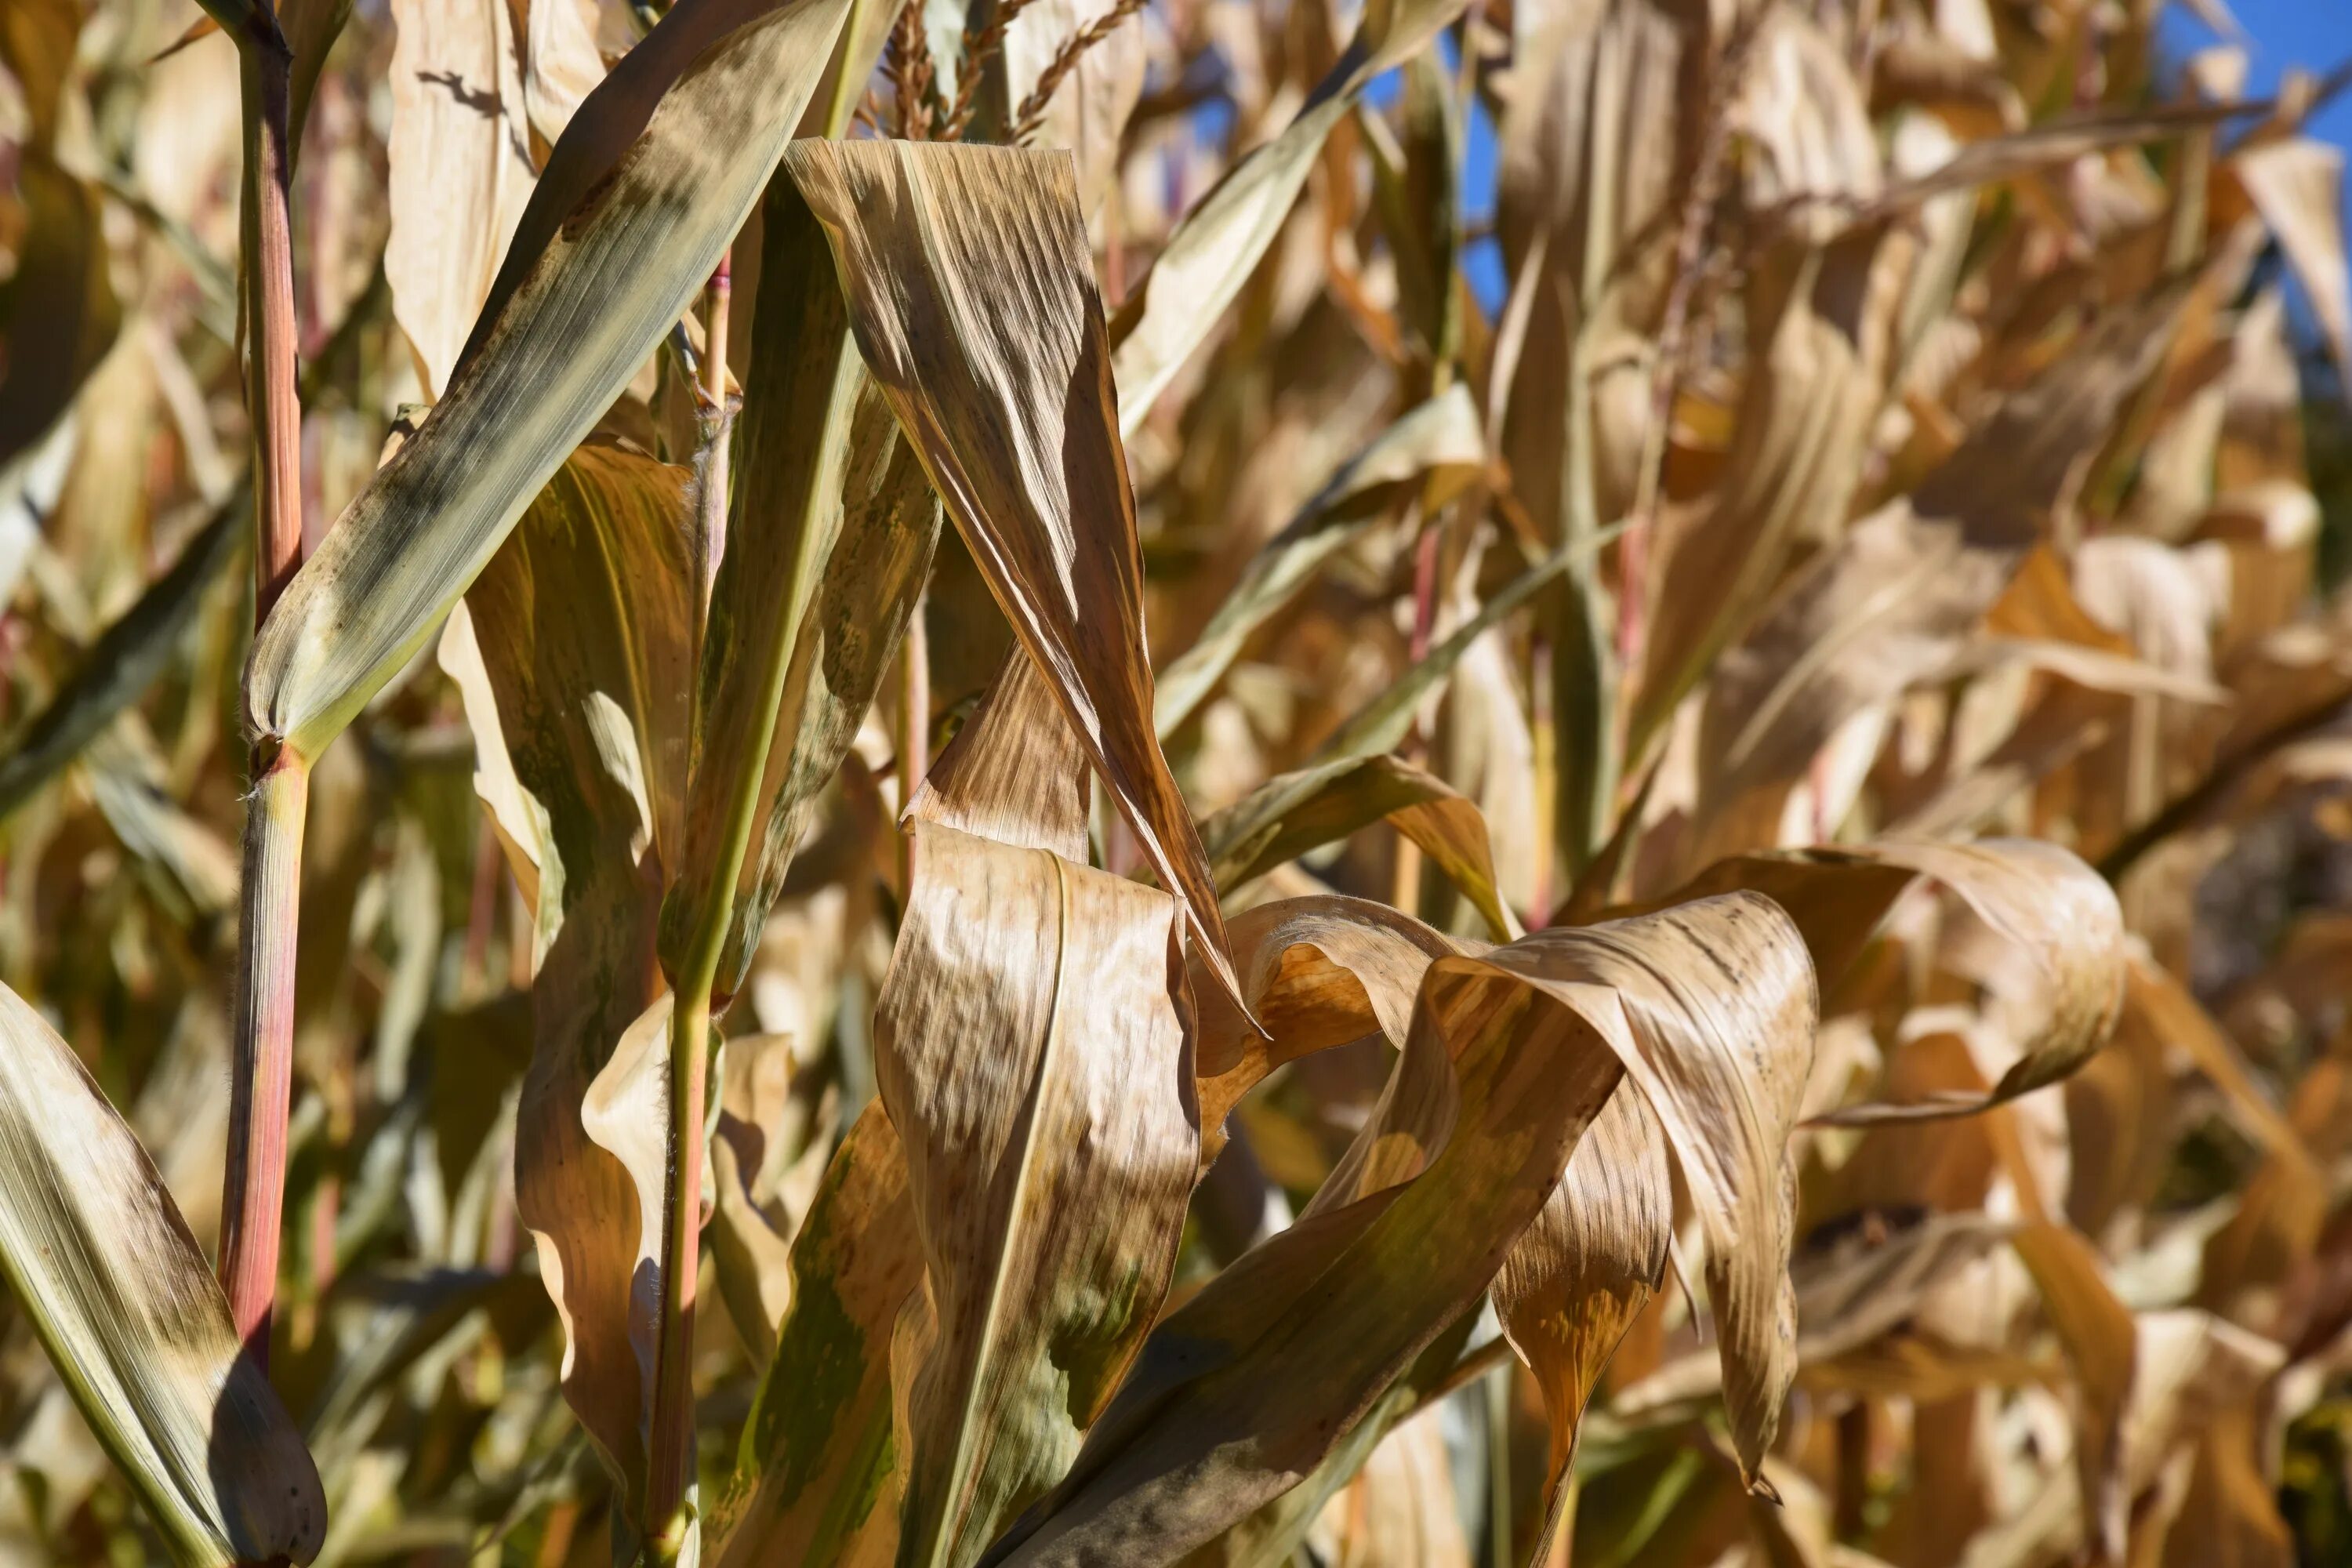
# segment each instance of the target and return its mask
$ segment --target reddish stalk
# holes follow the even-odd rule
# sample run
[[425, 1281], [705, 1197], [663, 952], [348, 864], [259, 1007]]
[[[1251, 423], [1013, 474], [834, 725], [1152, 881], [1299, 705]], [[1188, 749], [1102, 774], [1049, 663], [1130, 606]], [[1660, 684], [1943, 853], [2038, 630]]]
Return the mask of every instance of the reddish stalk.
[[235, 1021], [232, 1096], [225, 1176], [219, 1271], [238, 1334], [256, 1363], [266, 1366], [278, 1275], [291, 1077], [300, 854], [309, 785], [308, 767], [289, 752], [279, 752], [264, 769], [247, 803]]
[[[277, 1289], [291, 1079], [300, 851], [308, 792], [308, 764], [289, 753], [257, 751], [246, 829], [228, 1149], [226, 1155], [219, 1270], [237, 1331], [254, 1362], [266, 1367]], [[300, 415], [297, 386], [289, 205], [291, 151], [289, 120], [292, 56], [268, 0], [258, 0], [239, 46], [244, 133], [241, 228], [248, 409], [254, 430], [256, 489], [255, 595], [257, 627], [301, 563]]]

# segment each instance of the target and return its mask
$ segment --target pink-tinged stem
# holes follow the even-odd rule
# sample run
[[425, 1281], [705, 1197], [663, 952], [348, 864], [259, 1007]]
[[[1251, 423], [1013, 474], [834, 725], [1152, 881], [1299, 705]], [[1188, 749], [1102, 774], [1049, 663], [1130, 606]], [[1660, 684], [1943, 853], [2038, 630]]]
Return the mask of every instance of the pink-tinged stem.
[[247, 804], [232, 1085], [219, 1270], [238, 1334], [257, 1363], [266, 1366], [278, 1274], [291, 1076], [300, 864], [309, 783], [307, 766], [290, 753], [279, 752], [262, 772]]

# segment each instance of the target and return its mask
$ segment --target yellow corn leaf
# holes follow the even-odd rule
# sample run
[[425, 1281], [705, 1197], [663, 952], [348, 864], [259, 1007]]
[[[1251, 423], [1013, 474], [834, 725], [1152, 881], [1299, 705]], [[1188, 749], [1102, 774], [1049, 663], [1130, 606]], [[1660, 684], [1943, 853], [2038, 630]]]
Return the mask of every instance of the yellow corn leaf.
[[1224, 989], [1234, 988], [1218, 899], [1192, 819], [1151, 731], [1152, 682], [1142, 630], [1141, 562], [1091, 259], [1067, 156], [950, 144], [795, 142], [785, 163], [831, 237], [859, 348], [1015, 632], [1044, 674], [1162, 885], [1180, 895]]
[[20, 1308], [83, 1415], [180, 1562], [206, 1565], [289, 1558], [308, 1564], [324, 1542], [327, 1501], [303, 1440], [257, 1363], [243, 1356], [224, 1294], [145, 1150], [107, 1101], [70, 1047], [15, 992], [0, 986], [0, 1261]]

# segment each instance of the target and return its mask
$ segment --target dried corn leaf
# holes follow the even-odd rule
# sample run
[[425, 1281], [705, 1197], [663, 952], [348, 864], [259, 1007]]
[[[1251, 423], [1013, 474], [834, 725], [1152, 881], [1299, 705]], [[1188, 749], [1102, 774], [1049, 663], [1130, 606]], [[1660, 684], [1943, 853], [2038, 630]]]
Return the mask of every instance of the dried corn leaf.
[[1475, 805], [1434, 775], [1393, 755], [1324, 763], [1280, 775], [1203, 823], [1200, 831], [1219, 885], [1237, 888], [1312, 850], [1386, 818], [1458, 888], [1499, 940], [1521, 935], [1517, 918], [1500, 900], [1486, 823]]
[[[419, 357], [428, 395], [440, 397], [467, 341], [535, 181], [514, 19], [503, 0], [391, 0], [396, 41], [390, 69], [392, 126], [386, 142], [390, 225], [383, 262], [395, 317]], [[542, 0], [533, 13], [551, 10], [564, 0]]]
[[1409, 1036], [1415, 997], [1431, 962], [1477, 949], [1451, 940], [1406, 914], [1370, 901], [1338, 896], [1314, 896], [1260, 904], [1236, 917], [1231, 928], [1244, 998], [1256, 1020], [1256, 1027], [1226, 1000], [1196, 985], [1202, 1009], [1197, 1058], [1204, 1154], [1213, 1157], [1223, 1142], [1223, 1126], [1234, 1104], [1277, 1067], [1312, 1053], [1378, 1034], [1402, 1051]]
[[1189, 813], [1151, 731], [1152, 681], [1142, 630], [1141, 563], [1091, 260], [1067, 157], [992, 148], [878, 142], [795, 143], [786, 164], [832, 239], [859, 347], [1010, 622], [1047, 679], [1163, 886], [1180, 894], [1223, 988], [1234, 989], [1217, 896]]
[[1672, 1237], [1673, 1195], [1664, 1142], [1639, 1093], [1620, 1088], [1579, 1144], [1540, 1215], [1507, 1258], [1493, 1288], [1496, 1310], [1515, 1351], [1532, 1371], [1543, 1395], [1550, 1428], [1540, 1542], [1558, 1536], [1580, 1422], [1599, 1379], [1622, 1338], [1663, 1283]]
[[0, 332], [5, 332], [10, 373], [0, 383], [0, 475], [4, 475], [52, 428], [116, 339], [122, 315], [110, 277], [100, 192], [66, 170], [48, 149], [37, 143], [21, 148], [14, 173], [17, 197], [26, 209], [13, 271], [0, 285]]
[[876, 1016], [877, 1075], [884, 1102], [903, 1140], [928, 1283], [902, 1320], [893, 1359], [908, 1404], [908, 1476], [901, 1563], [965, 1568], [1013, 1516], [1060, 1479], [1148, 1330], [1170, 1279], [1197, 1166], [1198, 1137], [1180, 906], [1170, 896], [1033, 848], [1005, 847], [929, 823], [916, 826], [914, 892]]
[[2067, 851], [2034, 840], [2009, 839], [1966, 845], [1883, 841], [1844, 853], [1929, 876], [1960, 898], [1976, 916], [2033, 964], [2040, 987], [2032, 1030], [2011, 1042], [2018, 1057], [1986, 1093], [1948, 1093], [1908, 1104], [1871, 1104], [1843, 1108], [1819, 1120], [1829, 1125], [1860, 1126], [1974, 1113], [2058, 1081], [2078, 1069], [2107, 1041], [2122, 1008], [2126, 956], [2121, 911], [2113, 891], [2097, 874]]
[[1464, 0], [1399, 0], [1366, 9], [1354, 37], [1284, 131], [1232, 166], [1176, 227], [1149, 273], [1119, 311], [1113, 368], [1120, 431], [1132, 434], [1186, 361], [1207, 339], [1279, 234], [1328, 137], [1372, 81], [1425, 47], [1462, 13]]
[[1465, 384], [1458, 384], [1400, 417], [1348, 460], [1253, 558], [1191, 647], [1159, 672], [1154, 726], [1163, 740], [1183, 722], [1222, 679], [1253, 634], [1292, 601], [1320, 566], [1359, 540], [1385, 509], [1417, 489], [1427, 511], [1444, 504], [1485, 467], [1485, 447], [1478, 415]]
[[[1643, 1086], [1672, 1136], [1719, 1085], [1750, 1106], [1754, 1120], [1707, 1131], [1727, 1143], [1691, 1180], [1713, 1184], [1779, 1121], [1768, 1085], [1791, 1064], [1790, 1115], [1812, 1021], [1811, 975], [1794, 929], [1763, 900], [1734, 896], [1607, 927], [1540, 931], [1482, 958], [1444, 958], [1424, 976], [1405, 1050], [1374, 1118], [1299, 1224], [1243, 1258], [1162, 1323], [1062, 1487], [1004, 1537], [986, 1563], [1171, 1562], [1297, 1483], [1364, 1417], [1425, 1346], [1487, 1287], [1508, 1247], [1536, 1217], [1581, 1133], [1625, 1073]], [[1788, 1224], [1776, 1146], [1762, 1157], [1771, 1192], [1745, 1196], [1743, 1247], [1718, 1258], [1740, 1300], [1750, 1265], [1770, 1259], [1765, 1321], [1725, 1318], [1743, 1374], [1732, 1405], [1743, 1431], [1769, 1432], [1749, 1395], [1777, 1400], [1793, 1369], [1784, 1276]], [[1733, 1062], [1673, 1051], [1686, 1033], [1740, 1041], [1763, 1073], [1766, 1104], [1755, 1105]]]
[[2060, 359], [2033, 386], [2001, 402], [1995, 415], [1906, 499], [1864, 521], [1799, 575], [1754, 630], [1722, 660], [1708, 690], [1701, 731], [1698, 860], [1714, 859], [1727, 835], [1740, 835], [1753, 795], [1788, 788], [1853, 713], [1896, 694], [1945, 664], [1994, 600], [2110, 433], [2125, 404], [2159, 363], [2187, 290], [2177, 286], [2103, 319], [2082, 347]]
[[734, 850], [725, 842], [730, 794], [748, 773], [760, 774], [750, 841], [740, 852], [733, 904], [715, 989], [723, 999], [740, 984], [820, 794], [838, 768], [891, 660], [931, 562], [939, 510], [913, 453], [858, 364], [824, 237], [789, 179], [773, 183], [765, 207], [752, 361], [736, 438], [736, 502], [709, 611], [696, 718], [696, 765], [683, 852], [665, 908], [664, 961], [676, 969], [719, 868]]
[[524, 1080], [516, 1131], [516, 1206], [541, 1241], [540, 1264], [568, 1334], [563, 1380], [567, 1397], [634, 1497], [643, 1468], [641, 1373], [629, 1339], [639, 1255], [660, 1239], [643, 1237], [641, 1196], [628, 1172], [583, 1126], [583, 1102], [597, 1075], [658, 994], [651, 957], [664, 866], [677, 854], [687, 748], [686, 688], [691, 621], [687, 471], [617, 447], [582, 447], [545, 489], [471, 589], [442, 651], [465, 696], [485, 783], [520, 881], [535, 889], [533, 1055]]
[[0, 986], [0, 1259], [20, 1307], [92, 1431], [143, 1502], [173, 1554], [191, 1565], [315, 1558], [325, 1538], [327, 1500], [299, 1434], [257, 1363], [243, 1355], [222, 1290], [145, 1151], [102, 1095], [73, 1052], [15, 992]]
[[[255, 647], [247, 675], [247, 708], [257, 733], [311, 760], [417, 648], [491, 556], [538, 490], [587, 433], [706, 279], [758, 197], [828, 55], [848, 0], [685, 0], [624, 63], [647, 58], [643, 70], [609, 76], [575, 115], [525, 214], [468, 351], [434, 414], [360, 494], [278, 602]], [[704, 54], [674, 57], [717, 18], [735, 26]]]
[[879, 1568], [892, 1561], [898, 1540], [899, 1479], [895, 1476], [889, 1342], [901, 1310], [922, 1284], [924, 1268], [903, 1152], [883, 1106], [871, 1103], [836, 1152], [791, 1252], [792, 1305], [745, 1423], [732, 1499], [719, 1510], [714, 1559], [725, 1568], [782, 1563]]

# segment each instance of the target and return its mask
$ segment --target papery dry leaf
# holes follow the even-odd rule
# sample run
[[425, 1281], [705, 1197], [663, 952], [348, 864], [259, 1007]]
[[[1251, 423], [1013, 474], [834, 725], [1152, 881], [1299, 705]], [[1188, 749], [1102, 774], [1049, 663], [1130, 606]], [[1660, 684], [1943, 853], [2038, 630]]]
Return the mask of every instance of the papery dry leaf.
[[[520, 49], [506, 0], [392, 0], [396, 43], [390, 68], [392, 122], [388, 138], [390, 233], [383, 259], [396, 318], [420, 359], [427, 395], [440, 398], [465, 347], [534, 184]], [[542, 10], [567, 0], [541, 0]]]
[[2352, 379], [2352, 270], [2347, 266], [2343, 222], [2344, 154], [2339, 149], [2301, 137], [2261, 143], [2239, 153], [2231, 165], [2302, 280], [2339, 375]]
[[1717, 858], [1715, 840], [1738, 831], [1727, 814], [1748, 810], [1750, 794], [1787, 788], [1853, 711], [1895, 694], [1943, 664], [1997, 596], [2087, 460], [2105, 439], [2119, 408], [2154, 368], [2185, 294], [2178, 287], [2101, 321], [2090, 342], [2061, 360], [2035, 386], [2003, 402], [1996, 416], [1905, 500], [1854, 526], [1839, 546], [1803, 570], [1747, 639], [1725, 657], [1708, 690], [1701, 742], [1702, 819], [1724, 818], [1693, 841], [1693, 861]]
[[1170, 896], [1034, 849], [1003, 846], [925, 823], [915, 828], [916, 885], [875, 1019], [877, 1082], [904, 1144], [928, 1283], [900, 1321], [893, 1355], [909, 1443], [902, 1563], [968, 1565], [1014, 1514], [1059, 1480], [1149, 1328], [1169, 1280], [1197, 1166], [1199, 1141], [1180, 907]]
[[1281, 611], [1321, 566], [1361, 537], [1382, 510], [1417, 485], [1426, 511], [1445, 504], [1485, 466], [1485, 446], [1476, 409], [1465, 385], [1459, 384], [1403, 415], [1349, 459], [1251, 559], [1190, 648], [1168, 662], [1157, 676], [1155, 730], [1164, 740], [1184, 722], [1231, 667], [1253, 633]]
[[1372, 81], [1430, 45], [1462, 12], [1462, 0], [1400, 0], [1367, 10], [1347, 47], [1284, 131], [1232, 166], [1176, 226], [1148, 274], [1118, 312], [1114, 370], [1121, 434], [1132, 434], [1188, 359], [1209, 336], [1279, 234], [1327, 139]]
[[1221, 997], [1202, 993], [1197, 1058], [1204, 1156], [1213, 1158], [1223, 1143], [1225, 1118], [1241, 1098], [1282, 1063], [1378, 1033], [1401, 1051], [1408, 1038], [1415, 996], [1432, 961], [1481, 949], [1449, 939], [1408, 915], [1368, 900], [1328, 896], [1277, 900], [1237, 915], [1231, 929], [1244, 995], [1258, 1026]]
[[1494, 1286], [1494, 1301], [1504, 1331], [1542, 1390], [1551, 1432], [1538, 1549], [1558, 1538], [1581, 1419], [1601, 1376], [1624, 1334], [1662, 1285], [1669, 1258], [1674, 1205], [1665, 1146], [1654, 1120], [1637, 1093], [1621, 1086], [1579, 1144], [1543, 1210], [1507, 1257]]
[[949, 144], [806, 142], [793, 147], [786, 165], [831, 238], [860, 349], [1022, 643], [1044, 673], [1162, 884], [1180, 894], [1223, 987], [1234, 990], [1222, 916], [1192, 822], [1150, 727], [1153, 688], [1141, 624], [1141, 563], [1091, 261], [1067, 157]]
[[2103, 1561], [2121, 1562], [2130, 1499], [2123, 1471], [2123, 1423], [2137, 1373], [2137, 1342], [2132, 1316], [2116, 1298], [2096, 1254], [2079, 1234], [2063, 1225], [2044, 1222], [2025, 1226], [2013, 1241], [2041, 1292], [2045, 1310], [2066, 1350], [2081, 1400], [2075, 1457], [2080, 1495], [2086, 1500], [2092, 1545]]
[[2082, 1066], [2106, 1041], [2122, 1006], [2126, 954], [2121, 911], [2106, 882], [2068, 852], [2033, 840], [1990, 840], [1970, 845], [1884, 840], [1849, 853], [1931, 877], [1953, 892], [2015, 952], [2030, 955], [2039, 975], [2032, 1033], [2012, 1041], [2017, 1058], [1987, 1093], [1940, 1096], [1916, 1103], [1850, 1106], [1817, 1119], [1827, 1125], [1856, 1126], [1973, 1113], [2058, 1081]]
[[326, 1539], [326, 1500], [309, 1451], [257, 1363], [244, 1354], [220, 1287], [143, 1148], [106, 1100], [75, 1054], [14, 991], [0, 986], [0, 1260], [19, 1307], [89, 1425], [182, 1562], [207, 1564], [283, 1559], [310, 1563]]
[[1521, 933], [1517, 917], [1501, 901], [1486, 820], [1475, 805], [1435, 776], [1393, 755], [1320, 764], [1272, 779], [1249, 796], [1202, 822], [1201, 834], [1219, 885], [1237, 888], [1320, 846], [1340, 839], [1384, 817], [1454, 882], [1499, 940], [1512, 940]]
[[[1765, 1304], [1763, 1315], [1725, 1318], [1739, 1377], [1731, 1403], [1744, 1441], [1766, 1440], [1793, 1362], [1785, 1282], [1787, 1214], [1779, 1174], [1759, 1194], [1728, 1169], [1750, 1163], [1748, 1136], [1769, 1142], [1776, 1108], [1750, 1101], [1743, 1070], [1769, 1102], [1782, 1047], [1811, 1047], [1812, 978], [1793, 928], [1763, 900], [1735, 896], [1606, 927], [1541, 931], [1485, 956], [1442, 959], [1424, 977], [1407, 1045], [1376, 1115], [1299, 1224], [1248, 1255], [1162, 1323], [1062, 1487], [1012, 1530], [984, 1562], [1066, 1563], [1106, 1551], [1139, 1564], [1172, 1561], [1294, 1484], [1358, 1423], [1434, 1334], [1475, 1299], [1557, 1181], [1579, 1136], [1623, 1073], [1642, 1087], [1678, 1145], [1703, 1135], [1691, 1118], [1701, 1107], [1748, 1101], [1755, 1117], [1726, 1148], [1685, 1152], [1694, 1190], [1733, 1201], [1748, 1227], [1736, 1252], [1727, 1234], [1711, 1275], [1725, 1299]], [[1669, 1041], [1748, 1034], [1768, 1043], [1748, 1068], [1715, 1059], [1694, 1072]], [[1804, 1074], [1788, 1084], [1786, 1126]], [[1777, 1147], [1761, 1163], [1777, 1173]]]
[[566, 1324], [566, 1395], [631, 1490], [642, 1483], [641, 1371], [628, 1341], [637, 1260], [660, 1237], [643, 1237], [638, 1188], [583, 1123], [583, 1100], [626, 1032], [656, 999], [659, 981], [650, 963], [664, 865], [677, 853], [687, 759], [685, 689], [690, 630], [687, 472], [629, 451], [583, 447], [541, 495], [472, 588], [442, 652], [465, 694], [484, 782], [520, 880], [534, 890], [535, 1042], [517, 1120], [516, 1206], [541, 1240], [541, 1267]]

